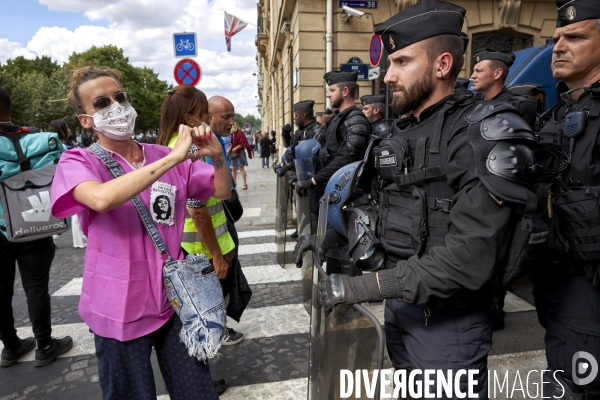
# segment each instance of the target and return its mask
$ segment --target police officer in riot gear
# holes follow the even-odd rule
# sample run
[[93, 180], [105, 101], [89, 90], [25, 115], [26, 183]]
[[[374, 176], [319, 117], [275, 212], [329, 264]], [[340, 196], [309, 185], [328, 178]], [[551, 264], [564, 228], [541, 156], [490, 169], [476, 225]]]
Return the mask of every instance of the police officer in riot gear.
[[471, 77], [473, 84], [472, 89], [482, 94], [485, 100], [495, 100], [509, 103], [519, 110], [524, 120], [533, 128], [537, 121], [537, 103], [523, 96], [516, 95], [506, 88], [505, 83], [510, 67], [514, 64], [515, 56], [512, 52], [502, 52], [487, 48], [474, 50], [473, 61], [473, 73]]
[[324, 193], [325, 185], [331, 176], [341, 167], [362, 158], [371, 134], [371, 125], [362, 112], [358, 110], [354, 102], [354, 96], [358, 87], [357, 82], [358, 71], [349, 72], [331, 71], [323, 76], [329, 86], [327, 96], [338, 111], [321, 129], [316, 138], [323, 145], [319, 159], [319, 170], [313, 178], [296, 181], [297, 191], [301, 194], [304, 189], [309, 189], [311, 217], [311, 226], [316, 230], [317, 219], [319, 206], [319, 200]]
[[318, 138], [323, 147], [321, 158], [321, 168], [317, 175], [311, 179], [297, 182], [297, 187], [302, 190], [315, 186], [319, 187], [322, 196], [324, 186], [332, 175], [341, 167], [362, 158], [371, 134], [371, 125], [364, 115], [356, 106], [354, 102], [354, 95], [358, 89], [357, 80], [359, 71], [343, 72], [333, 70], [325, 74], [324, 78], [328, 85], [327, 95], [333, 106], [339, 111], [327, 122], [322, 131], [322, 136]]
[[[467, 95], [453, 93], [453, 87], [464, 61], [464, 43], [459, 37], [466, 10], [453, 4], [436, 0], [419, 3], [402, 11], [378, 26], [375, 32], [381, 35], [390, 64], [385, 80], [393, 93], [393, 109], [399, 115], [411, 114], [395, 123], [393, 135], [373, 149], [375, 169], [380, 180], [378, 236], [385, 250], [387, 269], [354, 278], [334, 273], [318, 283], [319, 301], [327, 312], [340, 303], [354, 303], [385, 298], [385, 330], [388, 353], [395, 369], [479, 369], [474, 391], [479, 398], [487, 398], [487, 354], [491, 348], [492, 324], [490, 286], [509, 249], [513, 230], [521, 223], [520, 216], [510, 204], [529, 204], [527, 185], [531, 177], [535, 160], [529, 146], [535, 144], [533, 133], [513, 107], [500, 102], [484, 102]], [[466, 388], [466, 379], [460, 385]]]
[[544, 381], [553, 381], [544, 387], [544, 396], [559, 398], [597, 398], [600, 394], [600, 374], [598, 368], [600, 349], [600, 239], [598, 233], [600, 227], [598, 194], [600, 187], [600, 33], [598, 22], [600, 18], [600, 2], [589, 0], [557, 0], [558, 17], [553, 42], [552, 75], [566, 84], [570, 90], [560, 96], [562, 101], [541, 116], [537, 134], [540, 138], [540, 150], [553, 149], [554, 154], [566, 154], [559, 163], [561, 171], [549, 186], [542, 186], [538, 192], [543, 202], [548, 205], [546, 219], [552, 228], [549, 232], [547, 251], [533, 273], [534, 297], [539, 321], [546, 330], [545, 347], [548, 368], [555, 372], [546, 373]]
[[372, 131], [372, 135], [382, 139], [391, 133], [391, 128], [389, 124], [384, 121], [385, 107], [385, 95], [366, 95], [361, 97], [362, 109], [363, 113], [371, 123]]
[[319, 131], [321, 127], [316, 121], [313, 110], [314, 102], [312, 99], [298, 102], [293, 105], [294, 118], [294, 122], [298, 128], [290, 139], [289, 148], [290, 146], [290, 152], [286, 154], [286, 162], [280, 164], [280, 167], [276, 169], [277, 176], [282, 176], [288, 171], [294, 169], [294, 160], [293, 158], [295, 147], [304, 140], [314, 138]]
[[[474, 50], [472, 62], [473, 68], [473, 73], [471, 77], [473, 84], [473, 89], [481, 94], [485, 100], [495, 100], [505, 102], [512, 105], [519, 110], [524, 120], [533, 128], [537, 121], [537, 103], [526, 97], [517, 95], [506, 88], [505, 83], [510, 67], [514, 64], [515, 56], [512, 52], [503, 52], [487, 48]], [[506, 294], [506, 289], [500, 285], [496, 285], [493, 303], [494, 315], [494, 330], [504, 329], [505, 323], [504, 301]]]
[[313, 108], [314, 104], [314, 100], [308, 100], [304, 101], [301, 101], [293, 105], [294, 117], [294, 121], [298, 129], [293, 136], [292, 147], [295, 147], [296, 145], [304, 140], [314, 138], [320, 129], [320, 127], [315, 118]]

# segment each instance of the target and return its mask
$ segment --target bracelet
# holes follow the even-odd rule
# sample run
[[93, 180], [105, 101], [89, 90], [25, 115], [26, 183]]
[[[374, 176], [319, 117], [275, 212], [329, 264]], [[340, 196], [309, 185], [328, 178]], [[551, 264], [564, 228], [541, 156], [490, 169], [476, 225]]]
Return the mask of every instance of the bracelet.
[[201, 201], [197, 199], [187, 199], [187, 207], [190, 208], [199, 208], [206, 207], [206, 202]]

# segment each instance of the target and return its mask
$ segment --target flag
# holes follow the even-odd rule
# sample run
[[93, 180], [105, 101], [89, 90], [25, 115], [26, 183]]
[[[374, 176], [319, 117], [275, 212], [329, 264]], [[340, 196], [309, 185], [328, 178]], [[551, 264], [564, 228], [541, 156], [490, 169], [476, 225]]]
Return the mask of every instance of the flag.
[[225, 38], [228, 52], [232, 51], [231, 50], [231, 41], [233, 36], [245, 28], [249, 24], [241, 20], [235, 16], [229, 14], [225, 11], [225, 22], [224, 20], [225, 28]]

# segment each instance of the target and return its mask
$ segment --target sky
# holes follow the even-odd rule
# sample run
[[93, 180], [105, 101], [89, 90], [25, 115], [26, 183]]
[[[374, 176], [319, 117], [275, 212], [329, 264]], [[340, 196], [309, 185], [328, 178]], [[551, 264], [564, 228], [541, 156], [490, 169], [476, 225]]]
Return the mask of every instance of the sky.
[[125, 55], [134, 66], [152, 68], [162, 79], [174, 84], [173, 69], [179, 59], [174, 57], [173, 33], [186, 32], [196, 32], [199, 55], [195, 59], [201, 66], [202, 78], [197, 87], [208, 96], [219, 95], [229, 98], [233, 102], [237, 113], [257, 115], [257, 82], [253, 72], [257, 71], [255, 39], [256, 27], [251, 24], [232, 38], [232, 52], [227, 52], [224, 34], [224, 10], [255, 25], [257, 14], [256, 0], [103, 0], [99, 1], [81, 0], [2, 0], [2, 24], [0, 30], [0, 63], [18, 56], [29, 58], [48, 56], [60, 64], [65, 63], [72, 52], [84, 52], [91, 47], [111, 44], [123, 49]]

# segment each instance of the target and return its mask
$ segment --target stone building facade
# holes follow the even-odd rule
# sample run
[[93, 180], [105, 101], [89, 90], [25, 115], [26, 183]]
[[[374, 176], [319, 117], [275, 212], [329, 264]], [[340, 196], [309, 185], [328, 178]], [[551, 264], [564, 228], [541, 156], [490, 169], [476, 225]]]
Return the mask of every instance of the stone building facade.
[[[359, 8], [365, 14], [360, 17], [348, 17], [341, 7], [342, 0], [258, 0], [258, 33], [256, 41], [257, 50], [259, 110], [263, 123], [263, 130], [275, 130], [279, 134], [283, 125], [287, 123], [293, 124], [292, 104], [298, 101], [310, 99], [315, 100], [315, 111], [323, 111], [326, 106], [324, 74], [327, 70], [328, 53], [333, 70], [354, 56], [369, 65], [369, 43], [375, 27], [396, 13], [419, 2], [421, 0], [379, 0], [372, 2], [363, 1], [377, 8]], [[515, 50], [545, 44], [554, 32], [557, 13], [554, 0], [450, 0], [468, 10], [462, 30], [468, 35], [470, 40], [461, 77], [469, 77], [471, 69], [471, 51], [480, 47], [491, 47], [501, 50]], [[372, 81], [359, 81], [360, 95], [385, 92], [386, 88], [383, 80], [387, 56], [383, 53], [380, 77]], [[327, 10], [331, 6], [331, 23], [328, 24]], [[327, 51], [328, 38], [331, 44], [331, 52]], [[327, 27], [331, 27], [329, 36]]]

